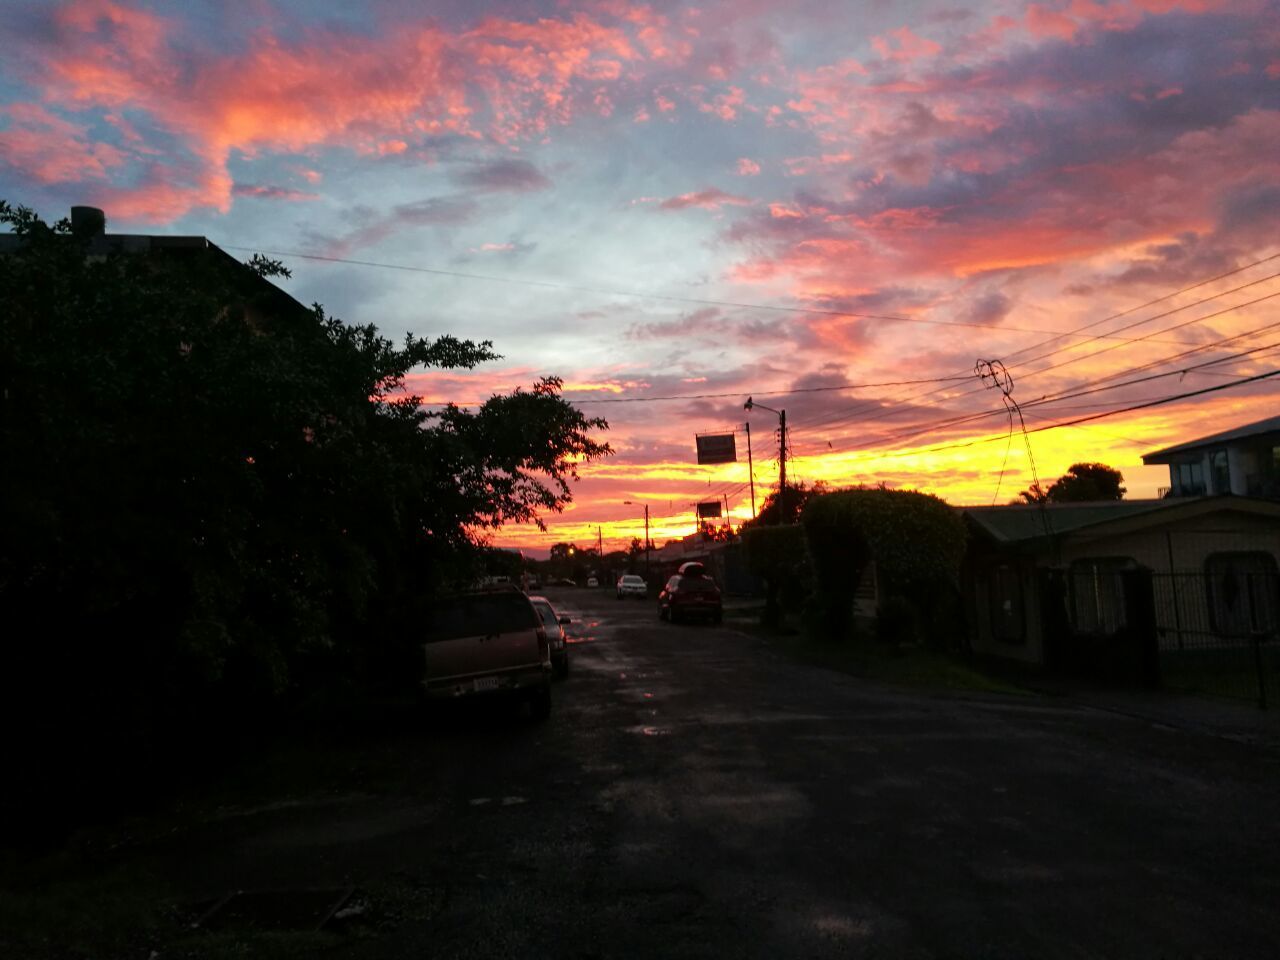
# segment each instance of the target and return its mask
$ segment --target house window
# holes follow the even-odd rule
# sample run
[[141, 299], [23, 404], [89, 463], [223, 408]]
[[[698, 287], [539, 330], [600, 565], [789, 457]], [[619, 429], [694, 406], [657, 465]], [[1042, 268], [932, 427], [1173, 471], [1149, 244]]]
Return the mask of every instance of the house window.
[[1213, 493], [1218, 494], [1231, 493], [1230, 478], [1227, 451], [1218, 449], [1210, 454], [1210, 471], [1213, 487]]
[[1202, 495], [1204, 491], [1203, 473], [1201, 462], [1195, 462], [1178, 464], [1174, 476], [1174, 484], [1179, 495]]
[[1107, 635], [1115, 633], [1126, 625], [1123, 581], [1120, 573], [1135, 566], [1133, 559], [1122, 557], [1075, 560], [1071, 565], [1070, 572], [1073, 625], [1076, 632]]
[[1023, 643], [1025, 639], [1025, 612], [1021, 578], [1015, 566], [1003, 564], [992, 568], [989, 580], [989, 598], [992, 636], [997, 640], [1007, 643]]
[[1211, 625], [1215, 633], [1224, 636], [1274, 635], [1280, 622], [1280, 592], [1276, 561], [1270, 554], [1262, 552], [1213, 553], [1205, 560], [1206, 582]]

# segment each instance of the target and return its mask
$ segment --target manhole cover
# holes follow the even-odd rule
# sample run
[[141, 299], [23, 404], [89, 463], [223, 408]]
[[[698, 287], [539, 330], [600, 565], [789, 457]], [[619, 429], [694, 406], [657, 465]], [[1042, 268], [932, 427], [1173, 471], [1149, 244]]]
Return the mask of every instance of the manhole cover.
[[338, 912], [354, 893], [354, 887], [339, 889], [324, 889], [235, 891], [212, 903], [194, 924], [197, 928], [213, 930], [319, 930]]

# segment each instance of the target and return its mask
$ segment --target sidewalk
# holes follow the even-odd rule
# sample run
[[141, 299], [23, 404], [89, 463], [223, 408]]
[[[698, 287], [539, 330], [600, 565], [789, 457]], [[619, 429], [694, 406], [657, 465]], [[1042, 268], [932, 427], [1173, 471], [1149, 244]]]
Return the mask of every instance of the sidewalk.
[[1264, 710], [1249, 702], [1221, 700], [1194, 695], [1155, 691], [1142, 691], [1060, 687], [1041, 691], [1064, 697], [1089, 708], [1118, 714], [1185, 731], [1256, 746], [1267, 750], [1280, 752], [1280, 710], [1273, 708]]

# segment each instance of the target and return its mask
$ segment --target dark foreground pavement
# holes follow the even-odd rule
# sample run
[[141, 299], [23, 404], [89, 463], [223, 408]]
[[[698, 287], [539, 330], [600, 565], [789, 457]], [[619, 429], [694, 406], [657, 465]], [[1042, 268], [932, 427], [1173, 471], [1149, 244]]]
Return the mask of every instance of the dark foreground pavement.
[[[1280, 757], [1265, 747], [1229, 742], [1065, 702], [1034, 698], [953, 698], [893, 690], [781, 659], [760, 641], [727, 628], [661, 625], [651, 604], [619, 603], [608, 593], [582, 590], [558, 597], [575, 618], [572, 672], [546, 725], [464, 711], [446, 714], [434, 727], [334, 745], [330, 769], [310, 789], [281, 797], [258, 785], [262, 802], [216, 807], [166, 836], [136, 837], [116, 854], [158, 880], [174, 904], [203, 904], [235, 889], [357, 888], [344, 919], [303, 940], [252, 940], [244, 955], [408, 957], [1140, 957], [1275, 957], [1280, 955]], [[235, 929], [183, 936], [170, 955], [218, 955], [239, 949]]]

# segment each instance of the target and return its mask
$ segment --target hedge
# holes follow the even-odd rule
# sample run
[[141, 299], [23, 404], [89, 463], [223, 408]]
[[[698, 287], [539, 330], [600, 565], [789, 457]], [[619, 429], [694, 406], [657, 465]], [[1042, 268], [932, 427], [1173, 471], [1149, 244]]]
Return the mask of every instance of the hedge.
[[958, 514], [940, 498], [919, 492], [881, 489], [854, 489], [827, 494], [811, 499], [800, 517], [813, 567], [819, 625], [825, 635], [842, 639], [851, 626], [853, 592], [870, 561], [875, 560], [883, 594], [893, 591], [902, 596], [928, 597], [941, 588], [954, 589], [965, 549], [966, 529]]

